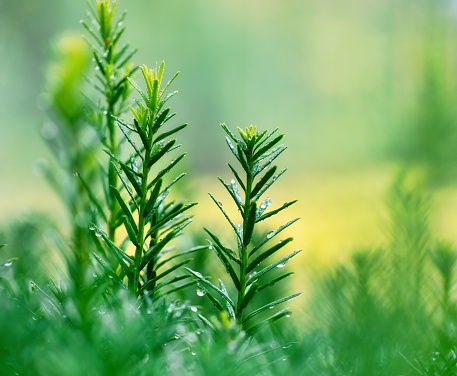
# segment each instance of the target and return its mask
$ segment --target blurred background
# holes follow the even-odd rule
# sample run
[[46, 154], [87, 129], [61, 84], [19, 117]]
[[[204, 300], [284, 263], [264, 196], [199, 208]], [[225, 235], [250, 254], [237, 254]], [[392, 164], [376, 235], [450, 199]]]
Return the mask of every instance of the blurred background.
[[[231, 158], [219, 123], [224, 122], [232, 129], [255, 124], [262, 129], [279, 127], [289, 148], [278, 161], [278, 165], [290, 169], [272, 189], [273, 206], [296, 198], [300, 201], [281, 218], [285, 221], [300, 215], [301, 219], [292, 230], [296, 247], [304, 250], [301, 261], [328, 264], [345, 258], [353, 248], [380, 244], [384, 241], [386, 216], [385, 195], [397, 170], [405, 165], [419, 169], [433, 192], [436, 208], [431, 225], [438, 235], [457, 241], [455, 230], [457, 202], [455, 179], [457, 156], [456, 120], [457, 44], [456, 26], [457, 2], [449, 0], [329, 0], [248, 0], [173, 0], [165, 1], [137, 0], [128, 2], [120, 0], [119, 9], [128, 9], [124, 39], [140, 49], [133, 62], [151, 66], [157, 61], [166, 60], [166, 75], [169, 79], [176, 71], [182, 72], [172, 87], [180, 93], [172, 101], [179, 120], [191, 124], [179, 139], [187, 153], [187, 185], [183, 187], [190, 199], [201, 202], [194, 212], [197, 219], [194, 229], [222, 218], [206, 194], [212, 192], [223, 201], [229, 199], [215, 177], [231, 178], [225, 162]], [[85, 0], [0, 1], [0, 214], [0, 221], [5, 223], [30, 210], [48, 212], [58, 218], [63, 209], [48, 184], [33, 172], [36, 159], [50, 157], [39, 133], [47, 119], [39, 106], [46, 68], [56, 36], [66, 30], [85, 32], [79, 23], [86, 9]]]

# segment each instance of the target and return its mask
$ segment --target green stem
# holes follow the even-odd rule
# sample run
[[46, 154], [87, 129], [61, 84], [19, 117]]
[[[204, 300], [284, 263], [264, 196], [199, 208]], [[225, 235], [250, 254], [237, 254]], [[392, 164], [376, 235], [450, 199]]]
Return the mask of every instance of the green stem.
[[[114, 120], [112, 116], [114, 113], [114, 103], [109, 103], [107, 114], [107, 122], [109, 133], [110, 140], [109, 145], [110, 152], [115, 156], [117, 156], [118, 150]], [[114, 242], [115, 241], [116, 221], [116, 216], [118, 208], [117, 202], [114, 196], [112, 194], [110, 200], [108, 231], [108, 235], [110, 239]], [[113, 165], [114, 161], [111, 157], [110, 162], [108, 170], [108, 178], [109, 186], [117, 187], [118, 183], [118, 178], [117, 173]]]
[[142, 185], [141, 187], [142, 195], [140, 203], [138, 230], [138, 236], [137, 238], [138, 246], [136, 247], [134, 259], [135, 264], [134, 269], [133, 282], [130, 286], [132, 290], [132, 292], [136, 295], [138, 288], [140, 277], [140, 269], [145, 239], [144, 238], [145, 224], [145, 220], [144, 213], [146, 206], [147, 202], [148, 180], [148, 166], [150, 158], [150, 151], [146, 149], [142, 172]]
[[[241, 253], [240, 276], [240, 290], [238, 291], [237, 310], [237, 320], [240, 326], [242, 325], [243, 319], [243, 313], [242, 302], [245, 296], [246, 290], [246, 286], [247, 274], [246, 272], [248, 264], [248, 246], [244, 244], [243, 239], [241, 239]], [[252, 151], [249, 151], [247, 158], [248, 162], [249, 170], [246, 175], [245, 205], [244, 211], [243, 222], [243, 231], [245, 231], [250, 212], [252, 208], [250, 197], [252, 190], [253, 181], [252, 172], [253, 165], [252, 160]]]

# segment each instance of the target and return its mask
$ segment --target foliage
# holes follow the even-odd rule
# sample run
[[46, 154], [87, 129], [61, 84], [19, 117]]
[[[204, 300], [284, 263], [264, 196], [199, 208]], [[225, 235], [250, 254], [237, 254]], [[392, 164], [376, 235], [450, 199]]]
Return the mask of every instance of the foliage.
[[[228, 184], [221, 177], [219, 180], [227, 190], [234, 202], [242, 218], [242, 223], [237, 225], [232, 221], [222, 207], [222, 203], [216, 200], [211, 193], [210, 196], [222, 213], [230, 225], [236, 238], [237, 252], [222, 244], [221, 239], [209, 230], [205, 230], [211, 238], [210, 245], [226, 269], [237, 292], [236, 305], [235, 300], [231, 298], [223, 282], [219, 279], [219, 288], [198, 272], [186, 268], [197, 280], [200, 288], [210, 299], [219, 311], [226, 311], [229, 317], [237, 321], [241, 326], [247, 330], [248, 335], [253, 334], [263, 326], [284, 317], [290, 317], [291, 311], [285, 308], [256, 324], [252, 324], [252, 318], [296, 297], [301, 293], [296, 293], [267, 303], [246, 315], [246, 312], [253, 298], [262, 291], [266, 290], [285, 278], [293, 274], [289, 272], [275, 277], [271, 276], [276, 267], [283, 268], [288, 261], [300, 251], [296, 251], [269, 264], [265, 265], [264, 261], [288, 244], [293, 238], [285, 239], [261, 252], [261, 248], [280, 232], [295, 222], [298, 218], [291, 221], [277, 229], [268, 232], [258, 244], [253, 243], [253, 235], [256, 228], [256, 224], [277, 214], [297, 201], [288, 202], [277, 209], [266, 212], [271, 203], [270, 196], [261, 201], [262, 196], [268, 189], [286, 170], [286, 168], [276, 174], [277, 166], [272, 166], [273, 161], [287, 148], [279, 143], [284, 135], [274, 136], [278, 129], [270, 132], [266, 131], [258, 132], [255, 126], [246, 127], [245, 131], [238, 128], [240, 140], [223, 124], [223, 128], [227, 134], [226, 140], [230, 149], [240, 164], [246, 177], [242, 179], [240, 175], [232, 165], [228, 164], [235, 178]], [[239, 268], [238, 274], [235, 268]]]
[[[190, 375], [278, 375], [285, 374], [334, 375], [456, 375], [457, 308], [454, 290], [457, 253], [452, 243], [434, 238], [429, 222], [433, 207], [428, 182], [452, 165], [449, 149], [441, 155], [434, 141], [426, 151], [425, 184], [406, 169], [395, 178], [387, 198], [390, 220], [387, 243], [378, 248], [355, 250], [349, 261], [316, 278], [311, 301], [306, 307], [307, 321], [299, 316], [301, 327], [281, 318], [291, 316], [291, 309], [270, 310], [299, 296], [301, 292], [282, 294], [281, 288], [293, 273], [281, 270], [300, 250], [280, 256], [293, 237], [275, 242], [276, 236], [299, 219], [293, 219], [275, 229], [263, 233], [263, 222], [281, 213], [297, 201], [290, 201], [270, 211], [271, 197], [263, 197], [284, 172], [273, 163], [286, 150], [277, 129], [260, 131], [252, 125], [233, 134], [225, 124], [226, 141], [239, 166], [228, 165], [234, 178], [228, 183], [219, 177], [240, 215], [239, 225], [214, 196], [209, 194], [227, 222], [230, 230], [219, 235], [206, 228], [185, 243], [177, 241], [194, 217], [187, 213], [196, 203], [186, 204], [184, 199], [177, 199], [169, 192], [186, 174], [175, 172], [185, 153], [170, 157], [180, 146], [173, 137], [187, 128], [187, 124], [170, 126], [175, 115], [167, 105], [176, 92], [166, 93], [177, 74], [164, 85], [165, 62], [152, 68], [132, 64], [136, 49], [120, 42], [125, 30], [125, 12], [118, 17], [116, 0], [88, 1], [87, 21], [81, 22], [89, 36], [85, 42], [79, 36], [67, 35], [59, 41], [56, 60], [50, 64], [46, 88], [47, 112], [52, 120], [41, 132], [56, 160], [51, 164], [41, 161], [36, 165], [60, 196], [68, 214], [64, 226], [42, 215], [32, 215], [11, 224], [0, 233], [0, 363], [4, 375]], [[440, 97], [425, 108], [418, 144], [425, 143], [432, 119], [440, 110]], [[214, 252], [229, 276], [220, 276], [209, 266], [208, 248]], [[453, 115], [446, 115], [441, 131], [451, 136]], [[431, 69], [425, 81], [426, 88], [438, 86]], [[195, 302], [195, 292], [216, 308]], [[95, 73], [87, 74], [91, 56]], [[144, 82], [140, 83], [134, 73], [140, 71]], [[207, 235], [209, 246], [199, 244]], [[130, 100], [132, 91], [138, 98]]]

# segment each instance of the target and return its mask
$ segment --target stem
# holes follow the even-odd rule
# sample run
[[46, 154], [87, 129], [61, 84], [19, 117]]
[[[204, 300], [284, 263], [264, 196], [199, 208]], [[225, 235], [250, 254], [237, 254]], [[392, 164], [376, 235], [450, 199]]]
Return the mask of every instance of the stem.
[[[240, 326], [242, 325], [243, 319], [243, 309], [241, 305], [243, 300], [245, 296], [246, 288], [246, 281], [247, 277], [246, 272], [248, 264], [248, 246], [244, 244], [243, 240], [241, 240], [241, 253], [240, 276], [240, 283], [241, 287], [238, 292], [237, 309], [237, 320]], [[247, 158], [249, 168], [249, 172], [246, 173], [246, 180], [245, 203], [245, 207], [243, 219], [243, 231], [245, 231], [250, 212], [252, 208], [250, 200], [250, 196], [251, 194], [253, 181], [252, 172], [253, 165], [252, 160], [252, 150], [249, 150]]]
[[145, 155], [142, 172], [143, 173], [141, 191], [142, 191], [142, 195], [140, 203], [139, 217], [138, 230], [138, 235], [137, 239], [138, 245], [136, 248], [134, 259], [135, 263], [133, 281], [130, 287], [135, 295], [136, 295], [138, 288], [140, 276], [140, 269], [145, 239], [144, 238], [145, 221], [144, 212], [147, 202], [148, 180], [148, 166], [150, 158], [150, 150], [146, 150]]
[[[110, 143], [109, 148], [112, 154], [116, 156], [118, 152], [118, 148], [116, 138], [116, 133], [114, 124], [114, 120], [112, 116], [114, 113], [114, 104], [110, 102], [108, 107], [107, 116], [107, 122], [109, 133], [110, 139]], [[116, 221], [116, 216], [118, 205], [115, 197], [111, 194], [110, 201], [108, 231], [108, 235], [110, 239], [114, 242], [115, 241]], [[115, 169], [113, 165], [114, 161], [111, 157], [110, 162], [108, 170], [108, 176], [109, 186], [117, 187], [118, 183], [118, 177]]]

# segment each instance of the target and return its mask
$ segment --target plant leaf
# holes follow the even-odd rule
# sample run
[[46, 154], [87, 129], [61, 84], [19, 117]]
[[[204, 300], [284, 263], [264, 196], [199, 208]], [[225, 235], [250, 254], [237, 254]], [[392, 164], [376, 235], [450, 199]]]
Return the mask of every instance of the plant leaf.
[[[237, 206], [239, 211], [242, 213], [243, 213], [243, 208], [242, 206], [243, 204], [242, 199], [240, 202], [240, 197], [237, 197], [237, 196], [234, 191], [232, 186], [228, 184], [220, 177], [218, 177], [219, 181], [221, 182], [228, 192], [234, 201]], [[241, 201], [241, 205], [240, 203]]]
[[236, 138], [236, 137], [228, 128], [225, 123], [221, 123], [221, 126], [231, 139], [237, 144], [241, 141]]
[[234, 230], [240, 240], [242, 240], [240, 235], [235, 225], [228, 216], [222, 207], [222, 204], [214, 198], [214, 197], [211, 193], [207, 193], [216, 204], [219, 209], [220, 209], [224, 216], [230, 224]]
[[185, 267], [186, 270], [199, 280], [200, 283], [208, 287], [209, 287], [220, 294], [223, 299], [231, 305], [233, 309], [235, 309], [235, 305], [227, 293], [224, 292], [209, 281], [203, 277], [200, 273], [196, 272], [191, 269], [187, 267]]
[[182, 280], [185, 279], [190, 278], [190, 275], [180, 275], [182, 276], [177, 276], [173, 277], [166, 281], [160, 283], [155, 286], [150, 292], [152, 294], [153, 294], [157, 291], [166, 286]]
[[258, 285], [259, 284], [255, 283], [251, 285], [250, 285], [248, 290], [243, 299], [240, 306], [241, 309], [244, 309], [252, 299], [254, 297], [258, 290]]
[[125, 289], [127, 288], [123, 282], [112, 269], [102, 258], [95, 253], [92, 254], [95, 258], [103, 268], [111, 279], [119, 286]]
[[129, 77], [127, 79], [129, 82], [135, 89], [140, 95], [145, 103], [147, 104], [149, 102], [147, 97], [145, 93], [144, 92], [134, 80]]
[[[128, 166], [121, 162], [120, 165], [126, 176], [134, 188], [139, 197], [142, 197], [143, 195], [142, 189], [140, 185], [137, 180], [136, 176], [138, 176], [141, 174], [136, 173], [129, 168]], [[133, 197], [131, 197], [132, 199], [133, 201]]]
[[151, 234], [161, 228], [161, 227], [169, 222], [175, 218], [180, 214], [194, 206], [198, 204], [196, 203], [191, 203], [185, 206], [184, 206], [180, 209], [176, 213], [170, 214], [163, 218], [159, 221], [152, 227], [148, 230], [146, 237], [150, 236]]
[[[183, 153], [178, 157], [170, 162], [170, 164], [165, 168], [159, 172], [156, 176], [151, 182], [148, 187], [149, 190], [159, 179], [160, 179], [167, 173], [178, 163], [186, 156], [186, 153]], [[185, 175], [180, 174], [182, 175], [181, 177]]]
[[224, 309], [222, 305], [219, 301], [213, 294], [213, 293], [204, 286], [198, 283], [197, 284], [197, 285], [201, 291], [204, 291], [206, 297], [207, 296], [209, 298], [214, 305], [218, 311], [224, 311]]
[[140, 290], [140, 294], [145, 290], [146, 290], [156, 282], [177, 269], [186, 264], [190, 262], [193, 259], [188, 259], [184, 261], [174, 265], [168, 269], [147, 282], [142, 286]]
[[299, 293], [292, 294], [283, 298], [274, 301], [270, 303], [259, 308], [252, 312], [244, 318], [243, 323], [247, 322], [250, 319], [260, 313], [268, 309], [272, 309], [273, 308], [277, 305], [291, 300], [295, 298], [301, 294], [301, 292], [297, 292]]
[[190, 249], [186, 251], [181, 252], [174, 255], [163, 261], [162, 261], [156, 265], [156, 270], [158, 269], [165, 264], [174, 259], [179, 257], [188, 255], [202, 250], [209, 249], [209, 247], [205, 245], [203, 246], [197, 246]]
[[124, 129], [120, 122], [116, 122], [118, 123], [118, 126], [127, 140], [129, 142], [136, 152], [141, 159], [144, 160], [144, 158], [140, 151], [134, 142], [127, 133]]
[[141, 261], [140, 268], [140, 270], [144, 269], [149, 262], [153, 259], [153, 257], [157, 255], [165, 246], [167, 244], [176, 236], [176, 232], [172, 231], [169, 233], [162, 239], [156, 244], [154, 245], [146, 252]]
[[155, 142], [158, 142], [175, 133], [187, 127], [189, 125], [186, 123], [184, 124], [179, 126], [167, 132], [163, 133], [156, 137]]
[[257, 291], [259, 292], [264, 289], [268, 287], [272, 286], [278, 282], [289, 276], [295, 275], [294, 274], [294, 272], [288, 272], [290, 273], [286, 273], [278, 277], [277, 277], [270, 281], [260, 286], [259, 286]]
[[256, 203], [254, 202], [251, 206], [250, 210], [249, 215], [246, 222], [245, 223], [245, 228], [243, 232], [243, 243], [246, 247], [250, 242], [253, 234], [254, 228], [254, 226], [256, 222], [256, 213], [257, 209], [256, 207]]
[[[227, 311], [229, 316], [230, 317], [234, 319], [235, 319], [235, 314], [234, 309], [230, 303], [226, 302]], [[228, 295], [228, 293], [226, 288], [222, 281], [223, 280], [219, 280], [220, 289], [227, 297]]]
[[155, 154], [154, 154], [148, 162], [148, 168], [152, 168], [150, 167], [155, 163], [170, 150], [172, 146], [176, 143], [176, 139], [174, 139], [170, 141], [164, 146]]
[[250, 197], [251, 199], [256, 196], [259, 192], [274, 174], [276, 172], [277, 166], [272, 166], [259, 181], [254, 187], [251, 192]]
[[156, 204], [157, 199], [159, 195], [162, 183], [162, 179], [159, 179], [155, 185], [146, 204], [146, 206], [143, 215], [145, 218], [148, 217], [151, 212], [155, 206]]
[[275, 230], [268, 232], [265, 238], [252, 249], [249, 255], [250, 256], [252, 255], [259, 250], [262, 246], [279, 233], [283, 230], [291, 225], [301, 218], [295, 218], [284, 225]]
[[300, 252], [302, 250], [298, 250], [281, 259], [266, 267], [257, 273], [249, 277], [246, 283], [248, 285], [252, 283], [268, 272], [270, 271], [279, 265], [282, 265], [286, 263], [293, 257]]
[[253, 159], [256, 161], [263, 156], [263, 154], [276, 145], [284, 136], [284, 134], [277, 136], [276, 138], [269, 142], [265, 145], [264, 146], [259, 148], [255, 153]]
[[235, 177], [238, 183], [243, 190], [246, 191], [246, 190], [245, 186], [243, 182], [239, 176], [237, 172], [230, 164], [231, 163], [227, 163], [227, 164], [231, 170]]
[[238, 260], [235, 251], [229, 248], [224, 246], [221, 242], [219, 238], [209, 230], [208, 229], [204, 227], [203, 229], [208, 233], [213, 240], [221, 249], [227, 256], [235, 262], [239, 264], [240, 262], [240, 260]]
[[289, 317], [293, 313], [287, 308], [280, 311], [266, 319], [248, 329], [247, 331], [247, 335], [250, 336], [254, 335], [257, 332], [264, 327], [278, 320], [283, 317]]
[[265, 220], [265, 219], [274, 215], [290, 206], [298, 201], [299, 200], [292, 200], [294, 201], [287, 202], [281, 207], [277, 209], [267, 213], [263, 215], [256, 220], [256, 222], [259, 222]]
[[130, 207], [125, 203], [121, 196], [119, 190], [115, 187], [110, 185], [111, 189], [111, 190], [119, 204], [127, 220], [136, 234], [138, 233], [138, 229], [134, 220], [133, 217]]
[[106, 214], [105, 214], [103, 209], [99, 203], [97, 199], [90, 188], [80, 174], [78, 174], [78, 176], [83, 186], [88, 194], [89, 199], [92, 204], [96, 207], [97, 211], [102, 217], [106, 222], [107, 220]]
[[170, 112], [170, 108], [169, 107], [165, 109], [164, 109], [156, 118], [152, 127], [152, 134], [155, 134], [159, 128], [163, 125], [164, 121], [169, 113]]
[[238, 277], [235, 271], [230, 263], [225, 256], [223, 252], [219, 247], [217, 244], [214, 244], [209, 241], [208, 241], [210, 245], [224, 266], [227, 272], [230, 276], [237, 290], [241, 290], [241, 285]]
[[247, 273], [251, 272], [254, 268], [267, 258], [293, 240], [293, 239], [294, 238], [290, 237], [286, 239], [282, 241], [281, 241], [274, 246], [270, 248], [266, 251], [261, 254], [249, 264], [246, 270]]
[[287, 168], [285, 168], [281, 171], [271, 179], [271, 181], [266, 184], [257, 194], [253, 199], [253, 201], [257, 201], [266, 191], [281, 175], [287, 171]]

